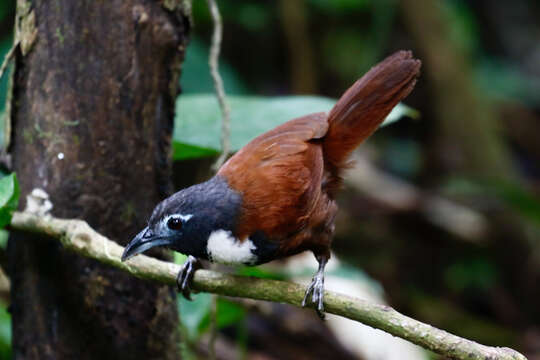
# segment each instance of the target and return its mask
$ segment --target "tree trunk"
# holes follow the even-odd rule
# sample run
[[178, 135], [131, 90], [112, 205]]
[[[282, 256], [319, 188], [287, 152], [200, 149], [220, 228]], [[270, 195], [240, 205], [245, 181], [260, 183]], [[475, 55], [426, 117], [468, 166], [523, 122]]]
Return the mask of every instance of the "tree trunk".
[[[37, 36], [31, 48], [22, 46], [17, 61], [13, 99], [13, 133], [11, 149], [14, 167], [21, 184], [22, 199], [35, 188], [42, 188], [51, 196], [54, 216], [83, 219], [100, 232], [124, 245], [144, 225], [156, 203], [169, 193], [170, 158], [169, 154], [178, 79], [189, 23], [178, 1], [120, 0], [60, 0], [54, 1], [34, 0], [30, 8], [34, 13]], [[9, 266], [12, 283], [13, 353], [15, 359], [178, 359], [177, 315], [174, 289], [138, 280], [111, 268], [66, 252], [57, 243], [16, 233], [9, 241]], [[25, 0], [19, 0], [19, 17], [24, 9]]]

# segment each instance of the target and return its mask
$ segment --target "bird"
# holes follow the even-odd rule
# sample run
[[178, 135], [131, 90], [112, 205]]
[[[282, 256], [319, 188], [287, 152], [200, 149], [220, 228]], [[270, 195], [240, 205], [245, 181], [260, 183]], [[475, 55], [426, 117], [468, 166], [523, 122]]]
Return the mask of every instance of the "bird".
[[179, 291], [190, 300], [194, 272], [201, 267], [200, 259], [224, 264], [254, 266], [310, 250], [318, 262], [318, 269], [306, 291], [301, 306], [312, 305], [320, 316], [324, 318], [324, 270], [329, 258], [337, 210], [336, 195], [341, 187], [344, 171], [351, 166], [350, 153], [376, 130], [395, 105], [408, 95], [414, 87], [420, 72], [421, 61], [413, 57], [412, 52], [402, 50], [391, 55], [372, 68], [346, 91], [329, 112], [314, 113], [291, 120], [255, 138], [226, 161], [213, 177], [206, 181], [181, 190], [160, 202], [154, 209], [145, 228], [130, 241], [123, 252], [122, 261], [158, 246], [166, 247], [189, 256], [177, 276]]

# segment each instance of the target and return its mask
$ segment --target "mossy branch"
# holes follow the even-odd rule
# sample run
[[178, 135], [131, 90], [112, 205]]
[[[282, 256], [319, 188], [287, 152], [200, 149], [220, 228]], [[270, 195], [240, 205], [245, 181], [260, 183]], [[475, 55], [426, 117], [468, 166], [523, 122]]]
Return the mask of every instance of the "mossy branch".
[[[512, 349], [486, 346], [451, 334], [403, 315], [388, 306], [375, 304], [366, 301], [330, 291], [325, 291], [325, 312], [345, 317], [382, 330], [437, 353], [453, 359], [514, 359], [527, 360], [524, 356]], [[48, 216], [42, 217], [24, 212], [16, 212], [12, 218], [11, 229], [21, 231], [44, 234], [60, 240], [66, 249], [121, 269], [139, 278], [175, 285], [176, 276], [180, 268], [177, 264], [161, 261], [142, 254], [124, 263], [119, 259], [124, 248], [94, 231], [85, 221], [60, 219]], [[229, 275], [207, 270], [198, 270], [194, 277], [194, 290], [234, 297], [240, 297], [284, 303], [300, 306], [305, 290], [303, 286], [288, 282]]]

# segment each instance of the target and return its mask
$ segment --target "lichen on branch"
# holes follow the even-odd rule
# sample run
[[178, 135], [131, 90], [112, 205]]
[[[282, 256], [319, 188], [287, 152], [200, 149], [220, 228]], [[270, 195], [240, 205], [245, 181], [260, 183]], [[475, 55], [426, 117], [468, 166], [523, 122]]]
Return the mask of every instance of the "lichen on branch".
[[[367, 301], [330, 291], [325, 291], [325, 308], [326, 312], [345, 317], [382, 330], [437, 353], [453, 359], [471, 360], [476, 359], [527, 360], [524, 356], [512, 349], [486, 346], [457, 336], [406, 316], [385, 305], [374, 304]], [[42, 217], [24, 212], [15, 212], [9, 227], [13, 230], [44, 234], [60, 240], [65, 249], [121, 269], [139, 278], [174, 285], [180, 266], [143, 255], [138, 256], [126, 262], [121, 262], [122, 247], [93, 230], [85, 221], [75, 219], [71, 220], [54, 218], [50, 216]], [[199, 270], [195, 273], [193, 286], [194, 290], [228, 296], [284, 303], [300, 306], [305, 290], [303, 286], [289, 282], [230, 275], [207, 270]]]

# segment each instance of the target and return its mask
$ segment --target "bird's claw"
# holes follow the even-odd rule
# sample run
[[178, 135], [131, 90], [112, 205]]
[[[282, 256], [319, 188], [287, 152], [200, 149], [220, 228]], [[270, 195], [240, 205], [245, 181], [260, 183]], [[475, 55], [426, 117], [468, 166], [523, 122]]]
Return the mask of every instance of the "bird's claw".
[[302, 307], [305, 307], [308, 303], [308, 299], [311, 294], [311, 301], [316, 307], [317, 313], [322, 320], [325, 316], [324, 311], [324, 277], [321, 273], [317, 273], [313, 278], [311, 283], [306, 290], [305, 295], [302, 302]]
[[195, 271], [200, 268], [200, 264], [196, 258], [190, 255], [187, 260], [182, 267], [177, 276], [176, 282], [177, 282], [178, 289], [186, 299], [191, 301], [191, 284]]

